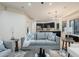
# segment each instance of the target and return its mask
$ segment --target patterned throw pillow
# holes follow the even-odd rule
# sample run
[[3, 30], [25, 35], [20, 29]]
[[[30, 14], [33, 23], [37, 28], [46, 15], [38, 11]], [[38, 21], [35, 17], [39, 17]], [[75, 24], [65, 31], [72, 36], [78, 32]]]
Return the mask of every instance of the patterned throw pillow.
[[27, 37], [25, 38], [28, 40], [34, 40], [34, 33], [28, 33]]
[[5, 47], [2, 40], [0, 40], [0, 51], [3, 51], [7, 49]]
[[54, 33], [49, 33], [48, 35], [48, 39], [52, 41], [55, 41], [56, 39], [56, 34]]

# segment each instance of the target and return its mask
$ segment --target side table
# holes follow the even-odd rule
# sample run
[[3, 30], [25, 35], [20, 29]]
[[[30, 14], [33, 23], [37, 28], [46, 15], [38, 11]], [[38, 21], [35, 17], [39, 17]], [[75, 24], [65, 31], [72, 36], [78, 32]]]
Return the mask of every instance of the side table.
[[65, 49], [67, 52], [67, 48], [70, 47], [70, 43], [73, 43], [75, 41], [71, 39], [62, 39], [62, 49]]

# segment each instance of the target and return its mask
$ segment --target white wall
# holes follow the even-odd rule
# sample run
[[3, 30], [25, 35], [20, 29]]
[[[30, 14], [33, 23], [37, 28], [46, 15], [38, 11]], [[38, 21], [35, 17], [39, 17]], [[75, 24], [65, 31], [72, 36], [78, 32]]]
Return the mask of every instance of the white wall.
[[27, 17], [24, 15], [19, 14], [11, 12], [5, 11], [0, 11], [0, 37], [7, 40], [7, 39], [11, 39], [12, 35], [12, 32], [14, 32], [14, 36], [17, 40], [17, 38], [21, 38], [21, 37], [25, 36], [27, 29], [27, 25], [30, 29], [31, 32], [31, 20]]
[[33, 20], [32, 23], [32, 32], [36, 32], [36, 21]]

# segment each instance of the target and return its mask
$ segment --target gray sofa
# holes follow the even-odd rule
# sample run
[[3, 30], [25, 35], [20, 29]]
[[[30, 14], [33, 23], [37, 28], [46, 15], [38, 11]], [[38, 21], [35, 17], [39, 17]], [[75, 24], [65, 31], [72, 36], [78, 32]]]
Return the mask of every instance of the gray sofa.
[[10, 55], [12, 51], [12, 42], [8, 41], [3, 41], [3, 43], [5, 47], [6, 48], [8, 48], [4, 51], [1, 51], [0, 53], [0, 57], [6, 57]]
[[[53, 39], [53, 37], [54, 35], [51, 35], [51, 33], [45, 32], [43, 33], [43, 32], [31, 33], [30, 36], [27, 36], [26, 38], [23, 38], [21, 39], [21, 48], [22, 50], [25, 50], [26, 48], [33, 47], [36, 48], [37, 47], [39, 48], [39, 47], [41, 48], [42, 46], [43, 48], [60, 49], [60, 38], [58, 36], [55, 35], [55, 39]], [[31, 43], [30, 43], [29, 47], [24, 47], [23, 44], [26, 38], [27, 38], [27, 41], [31, 41]], [[54, 34], [53, 32], [52, 34]], [[32, 35], [34, 35], [34, 37]], [[29, 37], [28, 39], [27, 37]], [[32, 38], [31, 37], [32, 37]], [[52, 38], [51, 37], [52, 37]], [[30, 39], [31, 38], [31, 39]], [[48, 40], [48, 41], [47, 40]]]

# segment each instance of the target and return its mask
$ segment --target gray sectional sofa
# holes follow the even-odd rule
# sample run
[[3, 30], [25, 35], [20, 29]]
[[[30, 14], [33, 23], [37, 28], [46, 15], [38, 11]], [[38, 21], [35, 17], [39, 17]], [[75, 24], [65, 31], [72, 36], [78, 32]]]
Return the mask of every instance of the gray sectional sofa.
[[[41, 48], [47, 48], [56, 49], [60, 49], [60, 38], [58, 36], [57, 37], [55, 33], [49, 32], [38, 32], [34, 33], [31, 33], [24, 38], [21, 39], [21, 48], [24, 49], [29, 48], [27, 47], [31, 47], [38, 48], [36, 47]], [[31, 43], [27, 46], [24, 44], [28, 44], [29, 41]], [[25, 43], [25, 41], [26, 41], [26, 42]]]
[[6, 57], [10, 55], [12, 51], [12, 42], [7, 41], [3, 41], [4, 47], [5, 45], [6, 50], [0, 52], [0, 57]]

